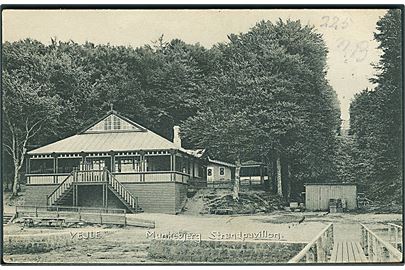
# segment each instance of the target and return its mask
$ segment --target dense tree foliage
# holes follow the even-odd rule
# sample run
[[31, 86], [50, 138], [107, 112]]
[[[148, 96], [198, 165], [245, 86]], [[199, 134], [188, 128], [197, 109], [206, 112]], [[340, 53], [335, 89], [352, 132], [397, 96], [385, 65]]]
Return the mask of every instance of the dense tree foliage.
[[[315, 182], [338, 181], [336, 158], [339, 143], [336, 136], [340, 124], [339, 117], [340, 113], [336, 95], [325, 79], [327, 50], [321, 35], [310, 27], [301, 25], [299, 21], [284, 21], [275, 22], [261, 21], [246, 33], [229, 35], [229, 42], [218, 44], [208, 50], [197, 44], [191, 45], [177, 39], [167, 42], [161, 38], [152, 46], [147, 45], [137, 48], [86, 43], [82, 45], [72, 42], [60, 42], [53, 40], [49, 46], [30, 40], [3, 44], [3, 72], [20, 78], [15, 83], [37, 87], [33, 94], [39, 97], [46, 96], [57, 110], [47, 109], [53, 118], [46, 127], [49, 131], [36, 133], [30, 140], [29, 144], [42, 145], [76, 133], [106, 112], [111, 104], [123, 114], [167, 138], [172, 139], [172, 126], [181, 124], [185, 147], [190, 148], [202, 147], [207, 148], [211, 156], [233, 162], [251, 159], [265, 162], [269, 168], [272, 190], [285, 196], [302, 191], [303, 182]], [[16, 124], [22, 127], [24, 123], [16, 118]], [[15, 101], [9, 98], [10, 105]]]
[[356, 96], [350, 107], [351, 133], [354, 137], [358, 153], [352, 157], [356, 160], [356, 167], [358, 167], [358, 179], [363, 185], [368, 194], [372, 199], [380, 201], [398, 203], [402, 202], [402, 165], [403, 159], [402, 154], [403, 148], [402, 91], [402, 55], [401, 10], [389, 10], [385, 16], [377, 23], [377, 31], [374, 38], [379, 42], [379, 48], [383, 52], [379, 62], [375, 67], [378, 73], [372, 80], [376, 85], [375, 89], [363, 91]]
[[208, 88], [200, 104], [198, 114], [183, 123], [183, 134], [197, 146], [206, 148], [219, 157], [233, 161], [252, 158], [267, 163], [271, 173], [272, 188], [289, 199], [292, 181], [296, 192], [301, 191], [303, 182], [336, 181], [336, 170], [333, 159], [336, 151], [336, 134], [340, 123], [339, 119], [340, 113], [335, 93], [325, 80], [326, 58], [327, 50], [321, 36], [308, 26], [303, 26], [297, 21], [280, 21], [275, 24], [263, 21], [259, 23], [247, 33], [229, 36], [229, 43], [220, 45], [214, 48], [219, 57], [215, 71], [209, 79]]

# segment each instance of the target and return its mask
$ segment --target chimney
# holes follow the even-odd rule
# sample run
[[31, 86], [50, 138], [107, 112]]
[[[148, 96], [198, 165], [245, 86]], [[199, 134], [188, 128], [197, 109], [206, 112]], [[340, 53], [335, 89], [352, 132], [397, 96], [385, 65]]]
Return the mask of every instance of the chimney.
[[180, 131], [180, 127], [178, 126], [174, 126], [173, 129], [173, 142], [176, 146], [177, 147], [181, 148], [181, 144]]

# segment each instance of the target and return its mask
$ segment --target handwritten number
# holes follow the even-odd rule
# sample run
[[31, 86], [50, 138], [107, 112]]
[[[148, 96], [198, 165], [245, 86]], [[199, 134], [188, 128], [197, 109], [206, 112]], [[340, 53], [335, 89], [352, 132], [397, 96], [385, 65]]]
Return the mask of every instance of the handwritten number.
[[323, 16], [321, 19], [326, 21], [319, 26], [321, 27], [328, 27], [329, 17], [330, 16]]
[[364, 60], [366, 58], [368, 51], [368, 42], [366, 41], [362, 41], [358, 43], [356, 47], [357, 53], [356, 62], [360, 62]]
[[341, 50], [344, 54], [345, 62], [347, 62], [348, 58], [355, 60], [357, 62], [362, 62], [367, 57], [369, 44], [368, 41], [361, 41], [356, 43], [352, 43], [350, 40], [344, 39], [336, 40], [338, 41], [337, 48]]
[[329, 28], [336, 29], [334, 30], [342, 29], [342, 30], [347, 28], [352, 21], [352, 19], [348, 17], [344, 18], [346, 19], [342, 21], [340, 17], [336, 16], [331, 17], [329, 16], [324, 16], [320, 19], [324, 22], [321, 25], [320, 23], [320, 27]]
[[335, 28], [333, 29], [337, 30], [338, 26], [337, 24], [339, 20], [339, 18], [335, 16], [332, 18], [332, 22], [329, 26], [329, 28]]
[[345, 52], [349, 46], [350, 45], [350, 41], [346, 40], [342, 40], [338, 43], [337, 47], [339, 48], [343, 48], [341, 49]]
[[341, 27], [341, 29], [346, 29], [349, 25], [349, 21], [352, 22], [352, 19], [348, 17], [346, 17], [346, 19], [342, 22]]

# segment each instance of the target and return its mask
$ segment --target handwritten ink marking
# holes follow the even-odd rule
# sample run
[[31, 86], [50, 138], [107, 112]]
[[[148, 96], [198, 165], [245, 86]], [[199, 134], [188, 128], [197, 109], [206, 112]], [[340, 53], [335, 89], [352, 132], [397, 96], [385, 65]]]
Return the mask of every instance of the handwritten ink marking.
[[365, 40], [358, 42], [354, 43], [349, 40], [345, 39], [338, 39], [337, 42], [337, 48], [341, 50], [344, 54], [345, 62], [346, 64], [348, 61], [348, 59], [352, 59], [356, 61], [357, 62], [361, 62], [365, 60], [367, 56], [368, 52], [369, 42]]
[[341, 17], [335, 16], [330, 16], [324, 15], [326, 16], [322, 16], [321, 19], [324, 22], [319, 25], [319, 26], [323, 28], [330, 28], [336, 30], [343, 30], [349, 27], [349, 25], [353, 22], [351, 18], [349, 17], [345, 17], [343, 20]]

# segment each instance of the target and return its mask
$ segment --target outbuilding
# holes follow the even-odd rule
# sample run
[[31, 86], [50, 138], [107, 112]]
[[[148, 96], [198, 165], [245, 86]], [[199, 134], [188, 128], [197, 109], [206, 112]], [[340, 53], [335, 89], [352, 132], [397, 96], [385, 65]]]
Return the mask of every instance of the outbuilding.
[[305, 186], [305, 206], [307, 210], [314, 211], [327, 211], [329, 208], [329, 201], [332, 199], [340, 199], [345, 201], [347, 210], [353, 210], [357, 208], [357, 185], [354, 183], [306, 183]]
[[211, 183], [221, 181], [223, 182], [230, 181], [235, 178], [235, 167], [237, 167], [233, 164], [218, 160], [213, 160], [215, 159], [208, 158], [207, 173], [207, 183]]

